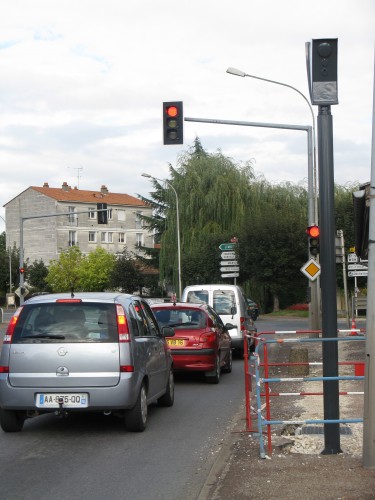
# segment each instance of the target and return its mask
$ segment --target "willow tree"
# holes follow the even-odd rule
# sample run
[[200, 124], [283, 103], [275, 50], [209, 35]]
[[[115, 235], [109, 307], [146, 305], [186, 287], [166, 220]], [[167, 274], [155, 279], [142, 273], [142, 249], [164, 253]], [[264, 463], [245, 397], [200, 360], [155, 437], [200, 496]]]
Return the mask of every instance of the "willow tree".
[[274, 186], [262, 179], [258, 182], [254, 182], [251, 188], [252, 197], [251, 221], [244, 226], [240, 234], [240, 259], [242, 279], [251, 283], [250, 294], [265, 305], [271, 297], [273, 310], [278, 310], [280, 302], [283, 306], [306, 300], [306, 279], [299, 270], [306, 261], [307, 257], [307, 240], [305, 232], [307, 224], [307, 191], [302, 187], [289, 183]]
[[[206, 153], [197, 137], [192, 148], [180, 157], [176, 168], [170, 167], [171, 183], [176, 191], [179, 205], [179, 220], [180, 224], [183, 284], [185, 285], [199, 281], [211, 281], [220, 279], [220, 256], [218, 244], [226, 241], [240, 230], [246, 217], [249, 193], [248, 186], [254, 176], [251, 164], [239, 165], [219, 151], [212, 154]], [[165, 197], [168, 207], [165, 213], [165, 229], [161, 238], [160, 273], [162, 280], [177, 282], [177, 266], [176, 197], [171, 189], [165, 184]]]

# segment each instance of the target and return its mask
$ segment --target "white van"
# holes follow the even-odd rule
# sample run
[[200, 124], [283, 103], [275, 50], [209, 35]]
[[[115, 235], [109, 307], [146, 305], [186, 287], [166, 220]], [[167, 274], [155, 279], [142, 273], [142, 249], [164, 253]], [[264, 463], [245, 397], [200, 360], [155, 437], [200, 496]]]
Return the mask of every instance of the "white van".
[[[195, 285], [187, 286], [183, 291], [181, 301], [195, 303], [208, 303], [218, 313], [225, 324], [230, 323], [236, 327], [229, 331], [232, 341], [233, 348], [243, 353], [244, 343], [244, 334], [250, 334], [256, 332], [256, 328], [252, 319], [249, 315], [245, 296], [242, 288], [236, 285], [216, 284], [209, 284], [205, 285]], [[252, 340], [249, 345], [254, 343]]]

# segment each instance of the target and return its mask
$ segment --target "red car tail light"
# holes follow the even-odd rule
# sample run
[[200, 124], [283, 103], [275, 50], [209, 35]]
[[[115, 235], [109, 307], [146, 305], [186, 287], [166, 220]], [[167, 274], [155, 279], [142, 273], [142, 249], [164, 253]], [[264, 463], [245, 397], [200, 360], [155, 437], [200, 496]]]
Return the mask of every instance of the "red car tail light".
[[241, 328], [241, 332], [242, 331], [246, 330], [245, 325], [245, 319], [244, 317], [240, 317]]
[[9, 366], [0, 366], [0, 373], [9, 373]]
[[13, 332], [14, 334], [15, 327], [19, 318], [19, 316], [24, 306], [20, 306], [16, 311], [10, 320], [10, 321], [7, 328], [6, 334], [5, 334], [3, 343], [6, 344], [10, 344], [12, 340]]
[[128, 324], [123, 307], [119, 304], [116, 304], [117, 327], [118, 328], [119, 342], [130, 342], [130, 334]]
[[201, 343], [210, 343], [215, 342], [216, 338], [216, 332], [206, 332], [202, 334], [201, 334], [199, 339]]

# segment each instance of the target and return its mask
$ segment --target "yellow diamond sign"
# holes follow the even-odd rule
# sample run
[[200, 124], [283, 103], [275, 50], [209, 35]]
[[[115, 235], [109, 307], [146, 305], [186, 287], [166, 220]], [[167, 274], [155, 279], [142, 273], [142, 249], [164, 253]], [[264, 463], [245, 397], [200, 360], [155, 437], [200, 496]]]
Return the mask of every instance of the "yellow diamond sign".
[[310, 259], [309, 261], [305, 263], [303, 267], [301, 268], [301, 272], [307, 276], [311, 281], [313, 281], [320, 275], [321, 269], [319, 263], [314, 259]]

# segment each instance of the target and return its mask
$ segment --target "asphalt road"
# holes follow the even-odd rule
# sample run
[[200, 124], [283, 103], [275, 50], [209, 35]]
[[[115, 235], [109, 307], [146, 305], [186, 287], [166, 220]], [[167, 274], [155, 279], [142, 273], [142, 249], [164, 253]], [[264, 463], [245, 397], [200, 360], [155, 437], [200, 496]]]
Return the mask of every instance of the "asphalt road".
[[[198, 498], [223, 443], [232, 429], [232, 423], [244, 409], [243, 403], [244, 395], [243, 360], [234, 359], [232, 374], [223, 374], [218, 385], [210, 385], [198, 376], [176, 376], [175, 405], [171, 408], [150, 407], [148, 427], [144, 433], [129, 433], [124, 430], [121, 420], [101, 415], [77, 415], [63, 420], [49, 414], [26, 421], [23, 432], [9, 435], [0, 431], [0, 487], [1, 497], [8, 500], [44, 500], [105, 499], [189, 500]], [[256, 323], [259, 331], [307, 329], [307, 319], [260, 319]]]

